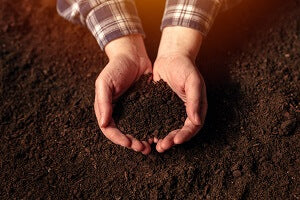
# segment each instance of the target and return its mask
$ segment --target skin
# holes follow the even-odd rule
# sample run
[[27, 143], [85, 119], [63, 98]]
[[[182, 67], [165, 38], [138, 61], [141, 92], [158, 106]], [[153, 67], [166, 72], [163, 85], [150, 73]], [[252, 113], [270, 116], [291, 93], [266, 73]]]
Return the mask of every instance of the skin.
[[181, 144], [189, 140], [199, 132], [204, 123], [207, 110], [207, 105], [206, 88], [204, 80], [195, 64], [195, 60], [200, 48], [202, 40], [202, 36], [201, 33], [193, 29], [177, 26], [169, 27], [164, 28], [160, 44], [157, 58], [154, 64], [153, 75], [154, 81], [164, 80], [172, 89], [185, 103], [187, 115], [183, 128], [172, 131], [163, 139], [154, 138], [154, 142], [157, 143], [156, 148], [158, 152], [163, 152], [177, 144]]
[[[126, 147], [145, 154], [149, 154], [151, 150], [150, 146], [153, 141], [157, 143], [156, 148], [158, 152], [163, 152], [175, 145], [183, 143], [189, 140], [196, 135], [203, 125], [205, 118], [207, 109], [206, 90], [205, 84], [203, 79], [195, 64], [195, 60], [201, 45], [202, 39], [200, 32], [189, 28], [176, 26], [164, 28], [160, 44], [157, 58], [154, 64], [153, 70], [145, 48], [143, 40], [141, 35], [129, 35], [112, 41], [105, 47], [105, 51], [109, 59], [109, 63], [102, 71], [98, 77], [95, 84], [95, 102], [94, 107], [99, 126], [104, 135], [110, 140], [116, 144]], [[163, 139], [152, 138], [147, 141], [140, 141], [131, 136], [130, 133], [123, 133], [117, 129], [112, 118], [113, 102], [119, 97], [142, 75], [152, 72], [154, 81], [164, 80], [181, 99], [185, 102], [187, 115], [188, 116], [182, 128], [177, 130], [172, 131]]]
[[95, 83], [95, 100], [94, 107], [99, 127], [105, 136], [114, 143], [143, 153], [144, 154], [149, 154], [151, 150], [150, 146], [151, 140], [147, 141], [140, 141], [131, 136], [130, 133], [123, 133], [118, 129], [116, 127], [114, 120], [112, 119], [113, 103], [120, 96], [143, 74], [152, 73], [152, 66], [146, 52], [142, 36], [140, 35], [129, 35], [131, 36], [122, 37], [112, 41], [105, 47], [105, 51], [109, 59], [109, 61], [98, 77]]

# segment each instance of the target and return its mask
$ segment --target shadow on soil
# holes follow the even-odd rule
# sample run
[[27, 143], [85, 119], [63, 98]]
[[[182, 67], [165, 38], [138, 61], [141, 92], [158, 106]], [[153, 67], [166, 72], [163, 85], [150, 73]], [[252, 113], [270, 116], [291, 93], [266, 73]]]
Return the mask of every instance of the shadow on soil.
[[[243, 98], [240, 92], [240, 85], [230, 78], [230, 64], [235, 63], [234, 56], [229, 56], [243, 50], [251, 37], [255, 36], [256, 32], [269, 26], [267, 19], [263, 17], [266, 15], [278, 15], [277, 10], [282, 6], [284, 6], [284, 2], [278, 0], [274, 1], [245, 1], [239, 5], [228, 11], [221, 13], [217, 18], [208, 37], [204, 40], [196, 62], [206, 81], [208, 93], [208, 98], [209, 106], [205, 124], [202, 130], [202, 134], [197, 135], [193, 140], [183, 145], [182, 148], [193, 148], [200, 145], [201, 141], [205, 143], [215, 143], [218, 141], [226, 144], [226, 137], [236, 137], [236, 131], [226, 134], [232, 134], [231, 136], [225, 135], [226, 129], [240, 126], [238, 120], [234, 120], [238, 113], [238, 105]], [[152, 1], [146, 1], [142, 4], [137, 2], [139, 12], [147, 36], [145, 41], [151, 61], [155, 61], [161, 33], [159, 29], [164, 6], [164, 2], [159, 2], [151, 4]], [[245, 9], [254, 11], [252, 16], [244, 15]], [[151, 14], [152, 10], [156, 10], [155, 15]]]

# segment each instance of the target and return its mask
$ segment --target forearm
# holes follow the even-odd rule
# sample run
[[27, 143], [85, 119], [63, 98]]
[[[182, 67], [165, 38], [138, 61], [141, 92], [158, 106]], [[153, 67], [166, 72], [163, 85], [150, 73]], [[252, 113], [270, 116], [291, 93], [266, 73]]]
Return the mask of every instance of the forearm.
[[148, 58], [147, 55], [142, 35], [138, 34], [134, 34], [136, 35], [130, 35], [122, 37], [119, 38], [112, 41], [106, 45], [105, 50], [106, 53], [109, 59], [110, 59], [125, 55], [130, 57], [132, 59]]
[[190, 28], [183, 27], [179, 26], [173, 26], [171, 27], [167, 27], [163, 29], [162, 37], [161, 40], [158, 52], [158, 57], [160, 57], [172, 55], [180, 55], [178, 54], [191, 58], [191, 60], [195, 60], [200, 48], [202, 41], [203, 36], [202, 35], [200, 31]]
[[166, 3], [165, 10], [162, 22], [161, 29], [162, 31], [166, 27], [175, 26], [179, 26], [191, 28], [200, 31], [203, 36], [207, 35], [221, 7], [224, 0], [167, 0]]

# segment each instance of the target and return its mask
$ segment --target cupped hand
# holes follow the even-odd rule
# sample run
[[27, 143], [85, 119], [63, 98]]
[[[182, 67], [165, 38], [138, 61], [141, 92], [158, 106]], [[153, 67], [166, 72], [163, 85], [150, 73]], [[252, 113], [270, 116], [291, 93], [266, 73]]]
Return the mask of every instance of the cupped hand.
[[165, 138], [159, 140], [155, 139], [155, 142], [157, 142], [156, 148], [158, 152], [163, 152], [168, 149], [177, 144], [183, 143], [189, 140], [198, 133], [202, 126], [203, 126], [207, 110], [207, 105], [206, 88], [205, 83], [200, 73], [196, 67], [193, 61], [189, 57], [179, 53], [173, 53], [175, 54], [166, 55], [158, 57], [154, 64], [153, 75], [154, 81], [158, 81], [162, 78], [171, 88], [184, 102], [186, 107], [187, 117], [185, 121], [184, 126], [180, 129], [174, 130], [169, 133]]
[[[128, 133], [122, 133], [117, 127], [112, 117], [113, 107], [112, 103], [124, 93], [141, 75], [145, 74], [152, 73], [152, 68], [151, 63], [147, 55], [145, 54], [143, 44], [141, 37], [137, 36], [139, 38], [121, 38], [120, 40], [112, 42], [112, 44], [107, 46], [106, 51], [109, 58], [109, 62], [97, 78], [95, 85], [95, 100], [94, 107], [98, 123], [101, 130], [106, 137], [114, 143], [143, 153], [144, 154], [149, 154], [151, 150], [150, 146], [151, 140], [147, 141], [140, 141], [136, 139]], [[141, 48], [143, 49], [140, 52], [136, 52]]]

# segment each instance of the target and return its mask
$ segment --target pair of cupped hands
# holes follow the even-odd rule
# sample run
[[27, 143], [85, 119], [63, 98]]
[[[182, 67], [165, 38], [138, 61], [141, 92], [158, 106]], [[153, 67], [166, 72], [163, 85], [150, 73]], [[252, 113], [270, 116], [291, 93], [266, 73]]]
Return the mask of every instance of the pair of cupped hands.
[[[101, 130], [106, 137], [114, 143], [134, 150], [142, 153], [146, 155], [151, 152], [151, 144], [156, 142], [156, 151], [163, 152], [175, 145], [183, 143], [189, 140], [199, 132], [203, 125], [207, 110], [207, 105], [206, 88], [205, 83], [199, 71], [195, 65], [195, 60], [201, 45], [202, 39], [201, 33], [193, 29], [182, 27], [166, 27], [163, 31], [157, 58], [153, 66], [153, 68], [147, 54], [142, 36], [138, 34], [125, 36], [112, 41], [106, 45], [105, 51], [109, 59], [109, 61], [98, 77], [95, 83], [95, 100], [94, 107], [98, 123]], [[156, 81], [163, 79], [171, 88], [184, 102], [186, 107], [187, 117], [182, 128], [171, 131], [164, 139], [151, 138], [146, 141], [140, 141], [135, 138], [129, 133], [122, 133], [117, 127], [112, 117], [113, 109], [113, 102], [117, 100], [128, 88], [144, 74], [148, 74], [153, 73], [153, 80]]]

